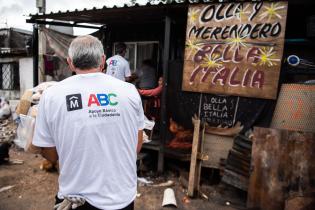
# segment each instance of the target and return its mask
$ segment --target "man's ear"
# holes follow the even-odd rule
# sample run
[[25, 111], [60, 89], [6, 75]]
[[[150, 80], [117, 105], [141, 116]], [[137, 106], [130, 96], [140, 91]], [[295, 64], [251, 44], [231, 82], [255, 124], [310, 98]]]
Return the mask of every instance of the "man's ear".
[[68, 57], [67, 60], [67, 62], [71, 71], [74, 72], [75, 70], [75, 68], [73, 64], [71, 59]]
[[106, 56], [104, 55], [102, 55], [101, 59], [100, 70], [103, 71], [105, 64]]

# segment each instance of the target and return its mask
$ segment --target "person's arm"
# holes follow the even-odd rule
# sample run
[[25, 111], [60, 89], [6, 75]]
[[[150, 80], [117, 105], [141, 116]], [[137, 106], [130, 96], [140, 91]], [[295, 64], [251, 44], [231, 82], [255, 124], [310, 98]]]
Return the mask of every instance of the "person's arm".
[[126, 82], [130, 82], [131, 80], [131, 72], [129, 63], [126, 61], [124, 71], [125, 80]]
[[58, 155], [57, 151], [55, 147], [43, 147], [45, 148], [41, 148], [41, 155], [46, 159], [52, 163], [55, 164], [58, 160]]
[[140, 95], [147, 96], [157, 96], [161, 94], [163, 86], [161, 85], [153, 89], [144, 90], [140, 89], [138, 89]]
[[138, 133], [138, 140], [137, 149], [137, 153], [139, 153], [142, 147], [143, 141], [143, 130], [139, 130]]
[[46, 107], [50, 104], [48, 102], [46, 105], [46, 96], [45, 91], [42, 96], [38, 107], [38, 113], [36, 119], [34, 134], [32, 142], [32, 147], [37, 149], [35, 150], [40, 150], [40, 152], [44, 158], [45, 158], [53, 163], [54, 163], [58, 160], [58, 156], [52, 134], [51, 133], [51, 127], [47, 119], [47, 115], [49, 115], [49, 107]]

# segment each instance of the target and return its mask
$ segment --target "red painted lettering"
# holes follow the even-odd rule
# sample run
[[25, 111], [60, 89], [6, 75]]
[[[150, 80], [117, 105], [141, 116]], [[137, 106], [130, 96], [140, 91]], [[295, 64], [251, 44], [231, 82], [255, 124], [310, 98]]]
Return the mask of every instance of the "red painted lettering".
[[249, 69], [247, 69], [244, 76], [243, 77], [242, 83], [242, 87], [246, 87], [249, 83], [252, 73], [253, 72]]
[[232, 71], [230, 78], [229, 84], [232, 86], [238, 86], [240, 85], [240, 81], [236, 80], [239, 70], [238, 66], [237, 68], [236, 66]]
[[234, 60], [232, 60], [236, 63], [237, 63], [241, 62], [243, 58], [239, 53], [239, 52], [241, 48], [239, 47], [240, 48], [236, 48], [234, 52]]
[[251, 85], [253, 87], [257, 85], [258, 88], [262, 88], [264, 84], [264, 72], [259, 70], [258, 70], [254, 72]]
[[225, 67], [221, 68], [223, 69], [218, 70], [218, 71], [214, 76], [212, 80], [212, 83], [215, 84], [216, 84], [217, 81], [219, 81], [219, 84], [223, 86], [224, 85], [225, 85], [230, 72], [230, 69], [229, 69]]
[[88, 100], [88, 104], [89, 108], [92, 104], [97, 104], [95, 105], [100, 106], [100, 104], [95, 94], [90, 94], [89, 101]]
[[258, 55], [259, 57], [259, 49], [256, 47], [252, 47], [254, 48], [249, 49], [246, 56], [247, 61], [248, 63], [251, 58], [251, 63], [254, 64], [256, 64], [259, 60]]

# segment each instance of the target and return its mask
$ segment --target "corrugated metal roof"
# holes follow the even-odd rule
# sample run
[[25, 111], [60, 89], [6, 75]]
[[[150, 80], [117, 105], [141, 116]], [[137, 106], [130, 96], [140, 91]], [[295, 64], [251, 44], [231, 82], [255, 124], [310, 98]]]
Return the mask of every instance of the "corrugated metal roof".
[[29, 16], [38, 16], [52, 14], [57, 14], [73, 12], [91, 11], [101, 10], [108, 9], [127, 8], [140, 7], [157, 6], [173, 4], [195, 3], [199, 3], [219, 2], [223, 2], [223, 0], [171, 0], [171, 2], [160, 2], [157, 4], [149, 2], [145, 4], [141, 5], [137, 3], [135, 4], [125, 4], [121, 6], [115, 5], [111, 7], [109, 7], [105, 5], [101, 8], [98, 8], [94, 7], [89, 9], [85, 8], [81, 10], [76, 9], [71, 11], [70, 10], [62, 11], [60, 10], [55, 12], [45, 13], [39, 13], [31, 14], [30, 12]]
[[[90, 8], [86, 8], [79, 10], [80, 9], [62, 11], [60, 10], [55, 12], [45, 13], [40, 13], [30, 14], [28, 15], [32, 18], [30, 19], [36, 19], [40, 17], [45, 18], [46, 16], [53, 15], [69, 13], [76, 13], [92, 11], [99, 11], [117, 9], [135, 8], [144, 7], [144, 8], [151, 7], [171, 6], [174, 5], [184, 5], [202, 3], [209, 3], [240, 2], [249, 2], [270, 1], [277, 1], [275, 0], [172, 0], [168, 1], [164, 1], [166, 2], [160, 1], [158, 4], [149, 2], [145, 4], [141, 5], [137, 3], [135, 4], [125, 4], [121, 6], [117, 5], [115, 5], [112, 7], [105, 6], [105, 5], [101, 8], [95, 8], [97, 7]], [[314, 5], [315, 1], [313, 0], [290, 0], [290, 2], [288, 3], [293, 4], [303, 4]], [[285, 1], [289, 1], [289, 0], [282, 0]]]
[[[76, 9], [71, 11], [70, 10], [62, 11], [60, 10], [55, 12], [45, 13], [41, 13], [29, 14], [29, 16], [33, 18], [30, 19], [35, 19], [38, 17], [45, 17], [51, 15], [61, 14], [68, 13], [74, 13], [92, 11], [98, 11], [111, 9], [117, 9], [145, 7], [157, 7], [166, 6], [191, 4], [202, 3], [211, 3], [215, 2], [219, 3], [226, 2], [244, 2], [244, 0], [172, 0], [169, 2], [162, 2], [162, 1], [156, 4], [156, 3], [149, 2], [145, 4], [141, 5], [137, 3], [135, 4], [125, 4], [121, 6], [115, 5], [113, 7], [109, 7], [104, 5], [102, 8], [98, 8], [94, 7], [89, 9], [85, 8], [81, 10]], [[249, 1], [261, 1], [259, 0], [246, 0]]]
[[[150, 21], [157, 22], [162, 20], [161, 18], [165, 16], [167, 10], [172, 10], [172, 13], [176, 14], [176, 9], [177, 7], [177, 13], [185, 11], [181, 8], [186, 8], [189, 2], [184, 1], [178, 2], [174, 1], [171, 3], [164, 3], [160, 2], [159, 4], [148, 3], [144, 5], [134, 4], [136, 5], [128, 5], [126, 4], [120, 7], [119, 6], [107, 7], [98, 8], [94, 7], [90, 9], [85, 8], [81, 10], [76, 9], [72, 11], [67, 10], [65, 11], [60, 11], [41, 14], [38, 13], [34, 14], [30, 14], [30, 18], [27, 22], [35, 22], [38, 20], [51, 19], [61, 21], [71, 21], [77, 23], [105, 24], [110, 24], [121, 23], [123, 18], [125, 23], [134, 23], [137, 21]], [[208, 0], [201, 0], [198, 2], [211, 2]]]
[[33, 33], [34, 32], [30, 31], [18, 28], [11, 27], [9, 28], [0, 28], [0, 31], [5, 31], [9, 30], [21, 33], [23, 34], [32, 35]]
[[[137, 3], [133, 5], [129, 4], [125, 4], [121, 6], [116, 5], [112, 7], [103, 6], [102, 8], [98, 8], [94, 7], [89, 9], [88, 8], [62, 11], [60, 10], [55, 12], [30, 14], [29, 13], [30, 19], [26, 21], [30, 23], [35, 23], [38, 21], [50, 19], [57, 21], [71, 21], [77, 24], [81, 23], [100, 24], [102, 25], [107, 24], [113, 24], [122, 23], [127, 24], [146, 23], [154, 23], [163, 21], [164, 15], [169, 15], [176, 20], [184, 19], [185, 16], [186, 18], [188, 5], [199, 3], [212, 3], [235, 2], [245, 2], [272, 1], [270, 0], [172, 0], [171, 2], [165, 3], [161, 2], [157, 4], [148, 2], [147, 4], [141, 5]], [[289, 4], [294, 7], [297, 5], [307, 5], [311, 7], [315, 5], [315, 0], [290, 0]]]

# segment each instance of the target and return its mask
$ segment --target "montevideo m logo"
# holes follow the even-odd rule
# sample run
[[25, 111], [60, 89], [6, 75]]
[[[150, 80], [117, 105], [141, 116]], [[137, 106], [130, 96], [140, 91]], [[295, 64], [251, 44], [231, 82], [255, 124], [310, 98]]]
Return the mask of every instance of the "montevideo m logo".
[[81, 94], [70, 94], [72, 95], [67, 95], [66, 97], [67, 111], [72, 111], [82, 109], [82, 99]]

